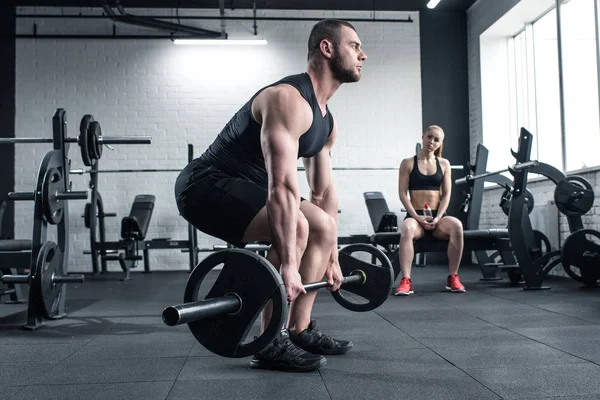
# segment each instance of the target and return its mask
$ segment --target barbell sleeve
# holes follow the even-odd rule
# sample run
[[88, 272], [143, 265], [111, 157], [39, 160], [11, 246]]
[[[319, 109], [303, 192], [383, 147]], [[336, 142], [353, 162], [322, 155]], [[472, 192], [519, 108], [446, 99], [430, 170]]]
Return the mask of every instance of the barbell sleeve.
[[224, 295], [226, 296], [202, 300], [196, 302], [167, 307], [163, 310], [162, 317], [165, 324], [169, 326], [175, 326], [180, 324], [193, 322], [208, 318], [225, 313], [235, 313], [239, 311], [242, 305], [241, 299], [235, 295]]
[[52, 278], [52, 282], [55, 283], [84, 283], [85, 279], [84, 280], [84, 275], [67, 275], [65, 276], [53, 276]]
[[517, 164], [516, 164], [510, 167], [510, 169], [517, 172], [527, 168], [540, 165], [538, 160], [532, 160], [530, 161], [525, 162]]
[[101, 144], [151, 144], [152, 140], [151, 136], [132, 136], [120, 137], [100, 136], [98, 142]]
[[35, 193], [33, 192], [9, 192], [8, 195], [8, 199], [12, 201], [33, 201], [35, 198]]
[[6, 284], [25, 284], [29, 283], [29, 275], [5, 275], [1, 277], [2, 282]]
[[88, 198], [88, 194], [87, 191], [71, 191], [67, 192], [62, 192], [56, 193], [55, 198], [55, 199], [60, 200], [84, 200]]

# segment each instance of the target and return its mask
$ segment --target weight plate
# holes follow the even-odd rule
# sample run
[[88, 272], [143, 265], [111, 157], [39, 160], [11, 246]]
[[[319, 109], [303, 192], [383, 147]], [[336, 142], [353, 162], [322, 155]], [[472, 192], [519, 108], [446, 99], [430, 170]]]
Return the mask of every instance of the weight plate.
[[[335, 300], [343, 307], [353, 311], [361, 312], [373, 310], [385, 302], [391, 293], [394, 280], [394, 270], [389, 260], [382, 251], [371, 245], [365, 244], [352, 244], [341, 249], [339, 253], [339, 262], [343, 276], [349, 276], [355, 274], [359, 271], [366, 276], [366, 280], [361, 284], [346, 284], [338, 291], [332, 293]], [[368, 262], [355, 257], [354, 254], [366, 253], [370, 258], [372, 262]], [[344, 294], [344, 292], [349, 292], [356, 296], [349, 296]], [[354, 301], [357, 295], [360, 297]]]
[[87, 166], [93, 166], [93, 161], [90, 154], [88, 140], [89, 142], [88, 132], [90, 124], [94, 121], [93, 115], [84, 115], [80, 123], [80, 133], [78, 138], [78, 142], [83, 163]]
[[595, 286], [600, 277], [600, 232], [590, 229], [583, 229], [572, 233], [565, 239], [561, 251], [561, 258], [563, 267], [566, 273], [572, 278], [587, 285]]
[[84, 211], [84, 215], [83, 215], [85, 227], [89, 229], [91, 226], [91, 221], [92, 216], [91, 207], [91, 203], [86, 203], [85, 206]]
[[538, 230], [533, 230], [535, 243], [542, 255], [544, 255], [552, 251], [551, 245], [550, 241], [547, 236], [540, 231]]
[[59, 307], [61, 299], [62, 287], [63, 283], [54, 283], [54, 278], [62, 277], [63, 260], [63, 256], [59, 247], [53, 241], [47, 241], [42, 246], [38, 254], [34, 275], [32, 275], [32, 282], [34, 282], [34, 289], [38, 291], [42, 308], [45, 318], [51, 319], [59, 314]]
[[541, 257], [533, 262], [540, 267], [543, 273], [547, 276], [551, 270], [555, 268], [557, 265], [561, 264], [561, 250], [551, 251], [546, 253]]
[[63, 200], [58, 200], [55, 194], [64, 192], [64, 185], [62, 173], [57, 168], [51, 168], [46, 171], [43, 179], [41, 196], [42, 200], [42, 207], [43, 213], [49, 224], [57, 225], [62, 220], [64, 208]]
[[98, 160], [101, 158], [103, 149], [100, 139], [102, 135], [100, 125], [98, 121], [94, 121], [89, 124], [88, 130], [87, 141], [89, 152], [90, 158], [93, 160]]
[[[205, 299], [216, 298], [234, 294], [241, 300], [241, 309], [234, 314], [227, 313], [189, 323], [188, 327], [196, 339], [208, 350], [221, 356], [235, 358], [250, 356], [261, 350], [273, 341], [287, 320], [287, 297], [281, 276], [266, 259], [250, 251], [241, 249], [229, 249], [212, 253], [196, 266], [188, 278], [184, 298], [185, 304]], [[269, 300], [272, 300], [273, 310], [271, 321], [263, 333], [252, 341], [244, 342], [249, 331]], [[200, 289], [208, 274], [218, 265], [223, 265], [221, 272], [205, 297], [201, 296]]]
[[578, 176], [570, 176], [558, 182], [554, 192], [554, 200], [557, 207], [563, 214], [570, 216], [580, 216], [588, 212], [592, 207], [594, 199], [594, 194], [592, 186], [585, 178]]

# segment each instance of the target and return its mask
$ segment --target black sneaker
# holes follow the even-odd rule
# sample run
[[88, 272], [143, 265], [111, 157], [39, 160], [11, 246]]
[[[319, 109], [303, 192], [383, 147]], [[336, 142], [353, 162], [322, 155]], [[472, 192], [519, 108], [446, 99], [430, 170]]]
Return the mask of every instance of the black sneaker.
[[306, 351], [314, 354], [337, 355], [343, 354], [350, 350], [353, 346], [353, 343], [349, 341], [337, 340], [326, 335], [316, 329], [316, 321], [312, 320], [307, 329], [296, 335], [290, 332], [290, 340], [297, 346]]
[[296, 372], [313, 371], [326, 365], [326, 359], [322, 356], [311, 354], [297, 347], [290, 340], [288, 330], [282, 330], [274, 340], [274, 341], [258, 353], [254, 355], [251, 361], [251, 367], [256, 368]]

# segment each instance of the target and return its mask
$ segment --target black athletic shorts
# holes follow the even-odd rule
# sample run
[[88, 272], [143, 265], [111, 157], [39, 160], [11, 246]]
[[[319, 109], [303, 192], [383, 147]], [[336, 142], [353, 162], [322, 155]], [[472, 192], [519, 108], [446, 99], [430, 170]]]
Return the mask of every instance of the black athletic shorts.
[[258, 212], [266, 205], [267, 195], [267, 188], [240, 177], [233, 177], [213, 166], [194, 163], [185, 167], [178, 177], [175, 184], [175, 195], [177, 206], [182, 217], [199, 230], [207, 234], [223, 240], [235, 246], [242, 247], [246, 244], [242, 242], [246, 229]]

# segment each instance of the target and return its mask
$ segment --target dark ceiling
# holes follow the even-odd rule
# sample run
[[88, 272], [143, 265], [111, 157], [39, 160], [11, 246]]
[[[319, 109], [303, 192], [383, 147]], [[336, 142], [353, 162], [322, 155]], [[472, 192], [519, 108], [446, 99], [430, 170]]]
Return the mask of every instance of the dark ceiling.
[[[331, 10], [379, 10], [408, 11], [427, 10], [426, 5], [429, 0], [256, 0], [256, 6], [258, 10], [272, 9]], [[51, 6], [98, 7], [104, 3], [115, 4], [119, 3], [125, 7], [166, 8], [219, 8], [219, 0], [122, 0], [118, 2], [113, 0], [7, 0], [4, 4], [19, 6]], [[435, 11], [443, 11], [464, 12], [477, 0], [441, 0]], [[253, 5], [253, 0], [225, 0], [225, 9], [251, 9]]]

